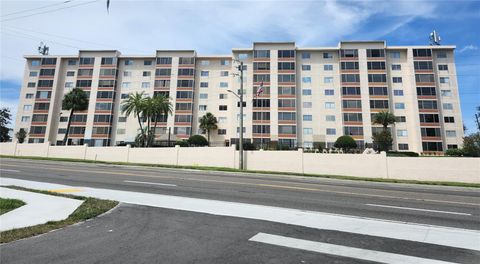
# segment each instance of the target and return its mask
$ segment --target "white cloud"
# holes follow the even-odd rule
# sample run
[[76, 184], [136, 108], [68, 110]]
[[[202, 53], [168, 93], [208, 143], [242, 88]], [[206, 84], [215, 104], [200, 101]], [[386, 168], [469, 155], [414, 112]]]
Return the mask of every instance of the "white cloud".
[[468, 51], [474, 50], [478, 50], [478, 46], [470, 44], [470, 45], [465, 46], [461, 49], [457, 52], [459, 53], [462, 53]]

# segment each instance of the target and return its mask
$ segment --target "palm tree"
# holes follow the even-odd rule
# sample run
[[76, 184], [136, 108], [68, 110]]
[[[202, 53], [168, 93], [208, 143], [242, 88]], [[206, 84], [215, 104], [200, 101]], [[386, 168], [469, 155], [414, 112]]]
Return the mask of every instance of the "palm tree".
[[79, 111], [84, 111], [88, 109], [89, 101], [89, 100], [88, 96], [86, 92], [79, 88], [73, 88], [70, 92], [65, 95], [62, 104], [62, 108], [65, 110], [70, 110], [70, 114], [69, 117], [66, 131], [63, 142], [63, 145], [66, 145], [68, 137], [69, 131], [74, 113], [74, 112]]
[[149, 145], [151, 146], [155, 137], [155, 130], [157, 126], [158, 121], [162, 116], [167, 115], [172, 113], [172, 105], [168, 97], [166, 97], [162, 95], [157, 95], [152, 98], [147, 99], [152, 102], [148, 104], [152, 109], [149, 110], [150, 118], [154, 120], [154, 125], [153, 129], [151, 133], [151, 137], [149, 141]]
[[141, 133], [142, 137], [146, 138], [145, 137], [145, 131], [142, 125], [142, 121], [141, 117], [142, 117], [145, 107], [146, 101], [146, 97], [144, 97], [144, 93], [143, 91], [139, 93], [137, 92], [133, 94], [129, 94], [128, 98], [124, 99], [122, 102], [121, 111], [128, 116], [132, 114], [136, 116], [137, 118]]
[[200, 122], [200, 128], [207, 132], [208, 146], [210, 146], [210, 131], [218, 128], [217, 124], [217, 120], [215, 116], [212, 113], [208, 112], [203, 116], [201, 117]]
[[375, 124], [379, 124], [383, 126], [383, 130], [385, 131], [387, 130], [389, 125], [394, 124], [396, 121], [396, 116], [392, 113], [388, 111], [381, 111], [373, 116], [373, 123]]

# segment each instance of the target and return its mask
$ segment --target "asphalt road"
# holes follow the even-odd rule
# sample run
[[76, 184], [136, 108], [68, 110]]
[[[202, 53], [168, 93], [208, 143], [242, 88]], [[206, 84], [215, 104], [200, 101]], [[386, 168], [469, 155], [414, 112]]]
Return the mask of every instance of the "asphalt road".
[[249, 174], [243, 173], [210, 172], [202, 171], [94, 164], [50, 161], [10, 159], [0, 158], [0, 172], [3, 177], [89, 187], [190, 197], [292, 208], [364, 217], [469, 229], [480, 230], [480, 189], [470, 188], [365, 182], [291, 176]]
[[260, 232], [282, 236], [358, 248], [458, 263], [478, 263], [480, 252], [435, 245], [333, 231], [313, 229], [276, 223], [166, 209], [126, 204], [122, 204], [110, 213], [80, 224], [71, 226], [39, 236], [10, 243], [0, 246], [1, 256], [1, 263], [70, 263], [74, 264], [87, 263], [203, 263], [209, 264], [240, 263], [298, 263], [302, 264], [315, 263], [374, 263], [369, 261], [339, 256], [334, 254], [324, 254], [250, 241], [248, 240]]

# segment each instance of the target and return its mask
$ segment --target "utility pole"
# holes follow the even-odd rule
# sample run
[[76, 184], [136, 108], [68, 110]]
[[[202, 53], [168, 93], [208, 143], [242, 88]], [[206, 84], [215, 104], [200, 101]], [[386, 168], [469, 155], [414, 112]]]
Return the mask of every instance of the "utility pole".
[[240, 166], [240, 170], [244, 170], [244, 163], [243, 144], [243, 102], [244, 104], [243, 97], [244, 92], [243, 89], [243, 61], [241, 61], [239, 66], [238, 67], [238, 68], [240, 72], [240, 93], [239, 97], [240, 101], [240, 129], [239, 146], [240, 160], [239, 158]]

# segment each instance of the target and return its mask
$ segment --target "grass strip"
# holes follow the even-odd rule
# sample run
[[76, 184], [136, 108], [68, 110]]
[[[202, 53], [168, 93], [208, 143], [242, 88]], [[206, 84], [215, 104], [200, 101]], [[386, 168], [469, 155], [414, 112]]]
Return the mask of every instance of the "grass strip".
[[284, 176], [296, 176], [311, 177], [326, 178], [344, 180], [364, 181], [371, 182], [396, 183], [430, 185], [442, 186], [465, 187], [480, 188], [480, 184], [474, 183], [455, 182], [445, 181], [424, 181], [412, 180], [392, 179], [378, 178], [362, 177], [338, 175], [316, 174], [272, 171], [254, 170], [242, 170], [233, 168], [223, 167], [201, 166], [168, 165], [164, 164], [139, 163], [121, 162], [99, 161], [78, 159], [62, 158], [54, 158], [27, 156], [22, 156], [0, 155], [0, 158], [13, 158], [17, 159], [40, 160], [87, 163], [135, 166], [181, 169], [191, 169], [208, 171], [232, 172], [258, 174], [264, 174]]
[[25, 205], [26, 204], [22, 201], [17, 199], [12, 199], [0, 198], [0, 215], [4, 214], [10, 211]]
[[106, 200], [58, 193], [46, 191], [37, 190], [15, 186], [3, 186], [5, 187], [24, 191], [28, 191], [45, 194], [81, 200], [85, 200], [73, 213], [69, 215], [67, 219], [59, 221], [50, 221], [44, 224], [4, 231], [0, 233], [0, 243], [5, 243], [38, 235], [45, 233], [93, 218], [106, 212], [115, 207], [119, 203], [116, 201]]

